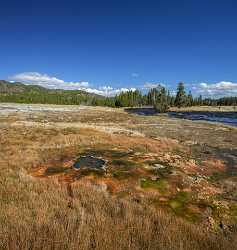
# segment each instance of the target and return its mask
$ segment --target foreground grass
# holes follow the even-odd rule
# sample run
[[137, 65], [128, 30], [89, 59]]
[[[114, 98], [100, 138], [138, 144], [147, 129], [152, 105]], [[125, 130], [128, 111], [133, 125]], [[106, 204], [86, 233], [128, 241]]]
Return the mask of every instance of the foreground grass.
[[69, 199], [66, 186], [58, 184], [57, 181], [39, 180], [32, 179], [23, 172], [17, 172], [9, 170], [1, 173], [0, 206], [0, 248], [3, 249], [227, 249], [234, 248], [235, 245], [222, 235], [204, 232], [202, 228], [195, 227], [165, 213], [160, 211], [154, 210], [144, 205], [121, 200], [108, 196], [105, 192], [100, 192], [93, 188], [76, 184], [72, 188], [74, 197], [72, 206], [68, 208], [68, 201]]

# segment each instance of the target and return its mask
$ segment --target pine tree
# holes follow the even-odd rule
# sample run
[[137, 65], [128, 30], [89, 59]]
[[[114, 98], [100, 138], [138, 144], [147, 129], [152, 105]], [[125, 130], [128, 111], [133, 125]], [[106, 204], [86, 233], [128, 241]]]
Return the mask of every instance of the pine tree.
[[191, 91], [189, 91], [189, 93], [187, 97], [187, 104], [186, 105], [190, 107], [193, 105], [193, 97]]
[[157, 92], [157, 96], [156, 101], [154, 105], [155, 110], [158, 112], [163, 113], [167, 112], [169, 108], [168, 103], [167, 97], [167, 93], [166, 89], [162, 86], [159, 86]]
[[198, 98], [198, 104], [199, 106], [203, 105], [202, 95], [201, 94]]
[[177, 92], [175, 102], [175, 106], [179, 107], [178, 108], [186, 106], [186, 92], [185, 94], [184, 82], [183, 84], [182, 82], [178, 84]]

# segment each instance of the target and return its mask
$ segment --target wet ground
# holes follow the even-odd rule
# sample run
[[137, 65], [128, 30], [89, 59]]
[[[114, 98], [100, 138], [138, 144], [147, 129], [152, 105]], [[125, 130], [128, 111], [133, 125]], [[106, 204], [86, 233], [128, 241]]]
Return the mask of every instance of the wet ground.
[[73, 168], [78, 169], [78, 170], [84, 168], [94, 169], [99, 170], [103, 170], [105, 167], [105, 161], [102, 159], [91, 156], [81, 156], [81, 157], [77, 159], [73, 165]]

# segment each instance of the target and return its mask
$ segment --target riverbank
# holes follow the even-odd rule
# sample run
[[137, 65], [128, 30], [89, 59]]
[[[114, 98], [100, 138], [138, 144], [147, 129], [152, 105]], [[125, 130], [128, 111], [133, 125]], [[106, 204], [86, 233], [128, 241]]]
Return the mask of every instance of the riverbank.
[[190, 107], [183, 107], [179, 108], [175, 107], [171, 107], [170, 110], [172, 112], [194, 112], [192, 111], [200, 112], [198, 111], [203, 112], [201, 111], [206, 112], [237, 112], [237, 106], [194, 106]]

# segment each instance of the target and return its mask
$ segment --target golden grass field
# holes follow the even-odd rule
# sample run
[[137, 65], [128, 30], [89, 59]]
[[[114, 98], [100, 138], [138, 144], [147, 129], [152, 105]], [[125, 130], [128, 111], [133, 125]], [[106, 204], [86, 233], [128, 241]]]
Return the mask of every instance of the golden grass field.
[[[196, 122], [164, 116], [149, 116], [130, 113], [123, 109], [114, 109], [98, 107], [34, 105], [7, 105], [0, 112], [0, 249], [155, 249], [237, 249], [237, 199], [236, 172], [237, 129], [233, 127], [203, 122]], [[106, 159], [106, 172], [74, 170], [71, 164], [81, 155], [92, 155]], [[155, 166], [161, 166], [158, 170]]]

